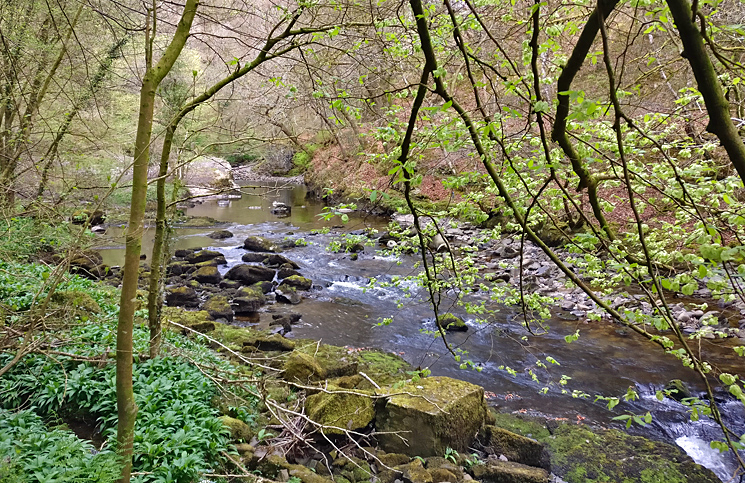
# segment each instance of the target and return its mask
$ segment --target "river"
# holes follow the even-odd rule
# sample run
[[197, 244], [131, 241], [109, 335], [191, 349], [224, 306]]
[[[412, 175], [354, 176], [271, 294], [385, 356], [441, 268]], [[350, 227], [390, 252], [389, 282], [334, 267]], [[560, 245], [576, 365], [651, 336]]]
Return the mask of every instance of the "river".
[[[655, 419], [645, 427], [633, 427], [636, 434], [678, 443], [695, 461], [711, 468], [726, 482], [734, 467], [732, 456], [710, 449], [707, 442], [720, 436], [719, 428], [706, 417], [691, 423], [686, 406], [672, 400], [658, 401], [654, 394], [673, 378], [685, 381], [695, 394], [702, 394], [703, 386], [694, 373], [647, 341], [608, 322], [567, 321], [555, 316], [548, 321], [550, 332], [539, 336], [530, 335], [515, 319], [515, 310], [495, 304], [486, 324], [477, 324], [464, 311], [452, 310], [469, 324], [469, 331], [448, 334], [448, 341], [467, 352], [463, 359], [471, 359], [480, 370], [461, 369], [445, 349], [441, 340], [425, 333], [435, 328], [427, 301], [412, 283], [408, 285], [412, 297], [406, 299], [401, 288], [367, 288], [369, 278], [385, 281], [414, 273], [415, 257], [388, 258], [369, 245], [356, 261], [347, 254], [328, 252], [325, 248], [336, 232], [353, 232], [367, 227], [385, 231], [386, 219], [351, 212], [349, 222], [327, 234], [311, 232], [341, 224], [338, 218], [326, 222], [318, 217], [324, 205], [308, 198], [302, 185], [281, 190], [257, 186], [245, 187], [242, 199], [203, 202], [187, 210], [187, 216], [210, 217], [227, 224], [219, 227], [233, 232], [235, 237], [216, 241], [204, 236], [215, 228], [177, 228], [174, 242], [176, 248], [211, 247], [224, 253], [229, 265], [220, 271], [241, 262], [243, 238], [256, 234], [276, 240], [301, 237], [307, 243], [284, 254], [301, 265], [301, 273], [320, 287], [294, 309], [302, 314], [302, 322], [292, 330], [291, 336], [318, 339], [330, 344], [354, 347], [377, 347], [399, 354], [416, 367], [429, 367], [434, 375], [457, 377], [485, 387], [491, 404], [502, 409], [607, 426], [620, 426], [611, 418], [622, 414], [651, 412]], [[735, 341], [714, 342], [703, 340], [704, 347], [720, 366], [736, 373], [742, 364], [729, 348]], [[100, 250], [107, 265], [122, 264], [121, 228], [111, 227], [107, 232], [110, 241]], [[720, 401], [728, 420], [740, 434], [745, 432], [745, 413], [741, 404], [723, 393]], [[611, 412], [600, 402], [594, 402], [596, 395], [622, 397], [630, 387], [638, 392], [639, 400], [619, 403]], [[291, 216], [280, 219], [269, 213], [273, 200], [293, 206]], [[147, 230], [142, 252], [149, 254], [152, 248], [152, 230]], [[549, 356], [559, 362], [541, 370], [535, 363]], [[581, 338], [569, 345], [563, 338], [579, 329]], [[385, 316], [395, 319], [389, 326], [378, 325]], [[585, 398], [571, 397], [574, 390], [590, 395]], [[499, 366], [510, 366], [517, 374], [511, 375]], [[562, 375], [570, 378], [565, 385], [560, 384]], [[539, 378], [537, 383], [528, 372], [532, 371]], [[260, 324], [269, 324], [262, 316]]]

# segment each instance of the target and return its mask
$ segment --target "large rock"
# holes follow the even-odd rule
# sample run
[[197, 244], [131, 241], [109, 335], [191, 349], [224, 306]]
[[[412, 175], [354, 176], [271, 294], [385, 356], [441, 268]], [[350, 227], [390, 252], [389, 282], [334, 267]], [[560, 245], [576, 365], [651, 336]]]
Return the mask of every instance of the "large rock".
[[167, 276], [178, 276], [184, 274], [188, 274], [194, 272], [198, 268], [186, 261], [174, 261], [167, 266]]
[[487, 425], [482, 429], [479, 439], [486, 453], [498, 456], [502, 455], [510, 461], [532, 466], [550, 469], [547, 454], [544, 458], [544, 445], [533, 439], [522, 436], [502, 428], [491, 425]]
[[284, 285], [277, 289], [275, 292], [276, 299], [278, 302], [291, 304], [295, 305], [299, 304], [302, 300], [302, 298], [296, 291], [292, 286]]
[[298, 264], [293, 261], [282, 255], [276, 254], [267, 254], [266, 258], [263, 261], [264, 264], [273, 268], [276, 268], [286, 264], [290, 265], [290, 268], [298, 269], [299, 268]]
[[256, 334], [243, 342], [243, 348], [264, 351], [293, 351], [295, 347], [295, 342], [285, 338], [278, 334]]
[[[383, 399], [379, 405], [376, 420], [376, 429], [381, 433], [378, 438], [381, 446], [385, 451], [424, 456], [443, 455], [448, 447], [460, 451], [467, 451], [479, 429], [483, 426], [487, 413], [483, 388], [467, 382], [445, 377], [430, 377], [419, 380], [415, 385], [405, 386], [404, 390], [408, 394], [398, 394], [393, 389], [381, 390], [379, 394], [392, 394], [389, 398]], [[407, 445], [400, 436], [409, 440]]]
[[473, 467], [472, 470], [475, 478], [483, 483], [549, 483], [549, 474], [545, 469], [523, 465], [518, 463], [501, 461], [490, 461], [486, 464], [480, 464]]
[[166, 289], [166, 302], [169, 306], [198, 307], [200, 302], [199, 296], [193, 288], [186, 286], [179, 287], [174, 287]]
[[446, 313], [440, 317], [440, 324], [444, 327], [446, 331], [450, 332], [459, 331], [467, 331], [468, 327], [464, 321], [458, 317], [450, 313]]
[[347, 353], [346, 349], [339, 347], [323, 344], [319, 345], [313, 344], [294, 351], [287, 360], [284, 367], [285, 372], [284, 378], [289, 381], [306, 383], [310, 381], [354, 375], [358, 372], [358, 363], [356, 357], [352, 354]]
[[225, 239], [233, 237], [234, 235], [233, 233], [227, 230], [217, 230], [207, 235], [207, 237], [214, 239]]
[[222, 278], [216, 266], [203, 266], [196, 271], [193, 275], [194, 279], [201, 283], [219, 284]]
[[97, 280], [105, 278], [109, 271], [109, 267], [102, 263], [102, 257], [98, 252], [90, 251], [86, 251], [74, 257], [70, 261], [70, 267], [69, 271], [87, 278]]
[[285, 362], [283, 378], [288, 381], [293, 382], [307, 383], [313, 381], [320, 380], [325, 378], [325, 372], [321, 366], [312, 355], [297, 351], [293, 351]]
[[196, 252], [188, 254], [185, 258], [187, 262], [194, 264], [207, 261], [209, 260], [218, 259], [218, 260], [222, 259], [222, 264], [226, 264], [225, 259], [223, 254], [219, 252], [210, 250], [201, 250]]
[[251, 285], [258, 282], [265, 281], [272, 281], [275, 275], [275, 271], [266, 267], [243, 264], [240, 264], [233, 267], [226, 273], [225, 277], [226, 279], [239, 281], [245, 285]]
[[328, 426], [332, 426], [342, 429], [324, 428], [325, 433], [342, 434], [344, 429], [354, 431], [363, 429], [373, 421], [375, 414], [372, 398], [364, 395], [347, 393], [329, 393], [321, 392], [308, 397], [305, 402], [306, 414], [315, 422]]
[[279, 287], [281, 290], [288, 286], [300, 290], [308, 290], [312, 287], [312, 282], [310, 279], [297, 275], [291, 275], [283, 280]]
[[91, 314], [97, 314], [101, 312], [101, 309], [99, 305], [88, 293], [80, 291], [76, 291], [55, 291], [52, 296], [51, 301], [64, 307], [65, 308], [71, 308], [73, 311], [78, 312], [87, 316]]
[[203, 310], [208, 312], [211, 317], [216, 320], [219, 319], [224, 319], [229, 322], [232, 321], [234, 316], [232, 308], [226, 297], [221, 295], [214, 295], [205, 302], [202, 308]]
[[273, 252], [277, 251], [278, 247], [274, 243], [267, 239], [263, 237], [257, 236], [250, 236], [244, 240], [244, 249], [251, 251], [258, 252]]
[[262, 263], [266, 259], [269, 254], [268, 253], [254, 252], [249, 252], [242, 255], [242, 261], [248, 263]]
[[238, 419], [225, 415], [218, 418], [222, 423], [224, 427], [228, 430], [233, 441], [249, 441], [254, 437], [254, 433], [246, 423]]
[[233, 306], [234, 304], [236, 314], [248, 314], [257, 312], [266, 302], [266, 298], [258, 285], [253, 285], [255, 286], [241, 288], [233, 299]]

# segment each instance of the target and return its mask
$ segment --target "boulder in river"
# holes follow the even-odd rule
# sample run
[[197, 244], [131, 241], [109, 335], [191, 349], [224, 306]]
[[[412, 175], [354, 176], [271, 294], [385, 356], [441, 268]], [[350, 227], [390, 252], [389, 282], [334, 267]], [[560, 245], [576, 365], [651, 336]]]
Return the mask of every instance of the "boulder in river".
[[[445, 377], [427, 377], [405, 387], [403, 391], [381, 390], [379, 394], [384, 395], [388, 391], [394, 394], [379, 403], [376, 419], [376, 428], [380, 433], [378, 439], [381, 446], [385, 451], [422, 456], [444, 455], [448, 447], [460, 451], [467, 451], [485, 421], [487, 412], [483, 388], [467, 382]], [[400, 438], [406, 438], [408, 445]]]
[[194, 279], [201, 283], [219, 284], [222, 278], [216, 266], [203, 266], [196, 271], [193, 275]]
[[251, 287], [245, 287], [241, 288], [233, 299], [233, 304], [235, 307], [235, 314], [242, 314], [255, 313], [266, 303], [266, 299], [259, 286], [253, 286]]
[[295, 305], [299, 304], [302, 300], [302, 298], [296, 291], [292, 286], [285, 285], [281, 288], [277, 288], [275, 291], [276, 300], [279, 302]]
[[226, 279], [239, 281], [246, 285], [251, 285], [257, 282], [264, 281], [272, 281], [275, 275], [275, 271], [266, 267], [243, 264], [239, 264], [231, 268], [225, 275]]
[[292, 269], [298, 269], [299, 265], [293, 261], [282, 255], [276, 254], [268, 254], [266, 258], [263, 261], [264, 264], [270, 267], [275, 268], [285, 265], [289, 265]]
[[193, 253], [190, 253], [185, 257], [186, 261], [190, 263], [195, 264], [216, 259], [219, 260], [221, 259], [223, 263], [220, 264], [226, 264], [224, 256], [221, 252], [210, 250], [201, 250]]
[[170, 306], [193, 307], [198, 307], [200, 300], [198, 294], [192, 287], [184, 286], [176, 287], [167, 288], [166, 293], [166, 303]]
[[248, 263], [262, 263], [266, 259], [269, 254], [268, 253], [254, 252], [245, 253], [242, 257], [242, 261]]
[[280, 267], [280, 268], [277, 275], [279, 279], [284, 279], [294, 275], [300, 276], [302, 274], [296, 270], [292, 268], [288, 265], [284, 265]]
[[312, 283], [310, 279], [303, 277], [299, 275], [291, 275], [283, 280], [279, 287], [282, 290], [286, 289], [287, 286], [300, 290], [310, 290]]
[[541, 468], [533, 467], [510, 461], [490, 460], [485, 463], [473, 466], [472, 470], [475, 478], [483, 483], [549, 483], [549, 472]]
[[224, 319], [230, 323], [233, 319], [233, 311], [226, 297], [221, 295], [213, 295], [205, 302], [202, 308], [205, 311], [214, 319]]
[[283, 202], [274, 201], [270, 210], [270, 214], [271, 213], [276, 216], [281, 218], [290, 216], [291, 212], [291, 207]]
[[225, 239], [233, 237], [234, 235], [233, 233], [227, 230], [217, 230], [207, 235], [207, 237], [214, 239]]
[[193, 265], [186, 261], [181, 260], [172, 262], [167, 266], [167, 272], [166, 272], [168, 276], [177, 276], [194, 272], [197, 268]]
[[250, 236], [245, 239], [244, 244], [244, 249], [251, 251], [260, 252], [273, 252], [277, 251], [277, 246], [271, 241], [263, 237], [257, 236]]
[[487, 454], [499, 456], [502, 455], [510, 461], [520, 463], [525, 465], [550, 469], [550, 464], [548, 456], [544, 449], [544, 445], [535, 440], [492, 425], [487, 425], [480, 431], [479, 442], [483, 447], [483, 449]]
[[446, 313], [440, 317], [440, 324], [444, 327], [446, 331], [451, 332], [459, 331], [462, 332], [468, 331], [468, 327], [464, 321], [460, 318], [450, 313]]

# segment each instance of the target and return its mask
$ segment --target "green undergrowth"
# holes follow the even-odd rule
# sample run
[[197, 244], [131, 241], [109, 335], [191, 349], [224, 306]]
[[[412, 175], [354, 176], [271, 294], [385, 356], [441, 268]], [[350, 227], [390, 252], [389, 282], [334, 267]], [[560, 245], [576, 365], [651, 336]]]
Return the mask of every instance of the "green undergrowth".
[[[42, 252], [48, 252], [55, 251], [72, 243], [79, 232], [80, 227], [73, 225], [69, 222], [57, 220], [43, 220], [31, 217], [11, 217], [7, 218], [0, 218], [0, 261], [17, 260], [28, 261]], [[93, 235], [89, 231], [87, 237]]]
[[[118, 292], [74, 275], [67, 275], [58, 288], [87, 295], [99, 304], [101, 312], [84, 317], [76, 316], [65, 321], [65, 329], [49, 330], [38, 337], [45, 337], [43, 348], [53, 348], [54, 354], [33, 353], [25, 356], [0, 379], [0, 481], [19, 482], [110, 481], [117, 472], [115, 465], [117, 415], [115, 381], [115, 359]], [[198, 339], [190, 339], [173, 332], [165, 332], [161, 358], [147, 359], [149, 332], [140, 312], [134, 332], [134, 389], [138, 410], [134, 441], [133, 482], [197, 482], [208, 473], [223, 473], [224, 454], [231, 450], [229, 433], [217, 417], [221, 415], [214, 402], [220, 394], [210, 375], [218, 373], [228, 378], [243, 371], [221, 358]], [[11, 308], [3, 317], [0, 329], [23, 320], [23, 313], [29, 309], [38, 293], [46, 293], [41, 284], [51, 276], [48, 266], [0, 264], [0, 303]], [[234, 411], [250, 424], [258, 412], [259, 401], [251, 395], [252, 388], [236, 391], [243, 402]], [[94, 443], [79, 438], [64, 427], [82, 424], [95, 429]], [[16, 354], [13, 350], [0, 353], [0, 368], [6, 365]], [[71, 312], [49, 311], [46, 319]], [[60, 327], [63, 321], [57, 321], [49, 326]]]

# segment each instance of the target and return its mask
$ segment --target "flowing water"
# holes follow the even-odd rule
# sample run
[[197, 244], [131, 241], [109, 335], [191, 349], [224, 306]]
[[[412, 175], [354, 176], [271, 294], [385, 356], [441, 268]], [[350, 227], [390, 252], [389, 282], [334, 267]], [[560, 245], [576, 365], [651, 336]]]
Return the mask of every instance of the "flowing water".
[[[325, 234], [311, 232], [340, 223], [320, 220], [323, 204], [305, 197], [305, 188], [277, 189], [256, 186], [240, 199], [205, 202], [187, 210], [189, 216], [208, 216], [227, 224], [221, 227], [235, 233], [235, 237], [216, 241], [204, 236], [215, 228], [177, 228], [174, 241], [176, 248], [211, 247], [224, 253], [229, 263], [222, 271], [241, 261], [243, 239], [249, 235], [260, 235], [276, 240], [303, 238], [306, 243], [284, 254], [301, 265], [301, 273], [320, 287], [294, 309], [302, 314], [302, 323], [292, 329], [291, 336], [319, 339], [326, 343], [354, 348], [375, 347], [398, 353], [416, 367], [429, 367], [433, 374], [461, 378], [485, 387], [491, 404], [508, 410], [539, 414], [552, 418], [611, 426], [613, 417], [630, 412], [654, 414], [653, 424], [634, 430], [641, 435], [677, 442], [693, 459], [715, 471], [726, 482], [734, 469], [733, 456], [710, 449], [707, 442], [721, 437], [719, 428], [706, 417], [691, 423], [686, 406], [669, 399], [658, 401], [655, 395], [671, 379], [685, 380], [695, 395], [703, 393], [702, 383], [674, 357], [663, 354], [657, 347], [611, 323], [601, 322], [568, 321], [556, 316], [549, 320], [550, 332], [535, 337], [519, 324], [514, 310], [494, 304], [485, 324], [478, 324], [457, 308], [451, 310], [465, 319], [470, 330], [448, 334], [448, 342], [468, 352], [462, 358], [472, 360], [478, 369], [460, 369], [441, 342], [430, 334], [436, 328], [425, 296], [414, 284], [384, 288], [368, 288], [369, 280], [395, 281], [397, 277], [415, 273], [416, 257], [386, 258], [369, 245], [356, 261], [347, 254], [333, 254], [324, 249], [337, 231]], [[701, 349], [712, 355], [719, 368], [739, 374], [741, 363], [730, 348], [739, 341], [703, 341]], [[740, 433], [745, 432], [745, 413], [741, 404], [723, 393], [720, 398], [726, 418]], [[388, 220], [353, 215], [340, 231], [347, 232], [369, 227], [384, 230]], [[622, 396], [631, 387], [640, 395], [636, 401], [622, 402], [611, 411], [594, 396]], [[112, 244], [101, 250], [105, 264], [116, 265], [123, 261], [123, 247]], [[281, 201], [293, 207], [291, 217], [279, 219], [268, 212], [273, 201]], [[559, 364], [546, 363], [548, 369], [540, 369], [535, 363], [551, 355]], [[146, 232], [143, 254], [152, 250], [152, 231]], [[568, 345], [563, 338], [580, 329], [580, 339]], [[117, 238], [122, 229], [111, 228], [107, 234]], [[380, 325], [384, 317], [394, 317], [391, 325]], [[499, 367], [507, 366], [518, 372], [514, 376]], [[572, 397], [572, 392], [587, 393], [587, 397]], [[562, 374], [569, 377], [565, 386], [560, 383]], [[268, 324], [262, 316], [258, 323]]]

